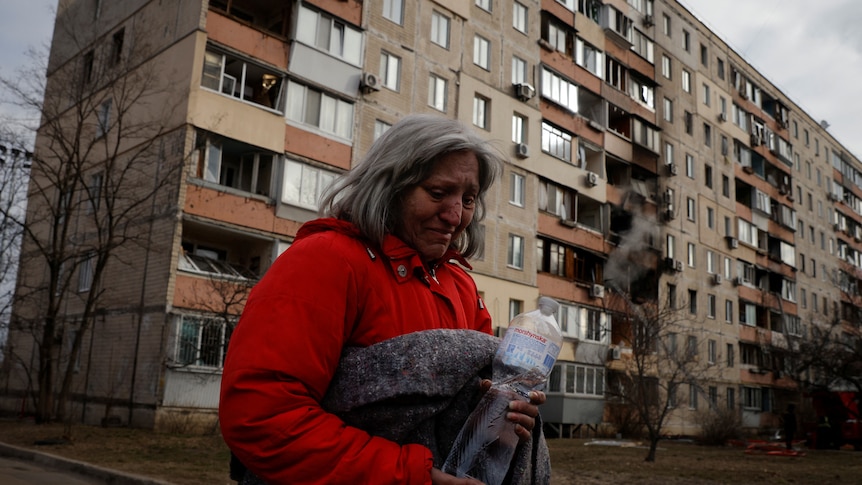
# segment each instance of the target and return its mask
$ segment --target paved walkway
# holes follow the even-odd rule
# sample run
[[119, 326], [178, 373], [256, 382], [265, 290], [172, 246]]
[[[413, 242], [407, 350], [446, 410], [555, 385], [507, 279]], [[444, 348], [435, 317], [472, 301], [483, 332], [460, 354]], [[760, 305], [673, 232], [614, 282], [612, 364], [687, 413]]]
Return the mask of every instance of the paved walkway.
[[168, 482], [109, 469], [82, 462], [28, 449], [0, 443], [0, 483], [7, 485], [96, 485], [104, 484], [119, 485], [172, 485]]

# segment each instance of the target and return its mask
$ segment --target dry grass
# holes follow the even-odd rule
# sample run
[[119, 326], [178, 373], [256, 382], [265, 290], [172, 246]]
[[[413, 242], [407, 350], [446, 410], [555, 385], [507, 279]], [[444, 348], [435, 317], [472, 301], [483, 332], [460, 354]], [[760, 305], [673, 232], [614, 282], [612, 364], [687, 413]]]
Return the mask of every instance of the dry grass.
[[574, 485], [620, 484], [635, 485], [670, 484], [674, 485], [755, 484], [773, 485], [792, 484], [862, 484], [862, 452], [805, 450], [805, 456], [794, 458], [775, 456], [745, 454], [742, 448], [702, 446], [689, 443], [663, 441], [659, 445], [656, 461], [652, 463], [643, 462], [648, 449], [641, 447], [585, 446], [588, 440], [575, 439], [571, 440], [548, 440], [552, 458], [552, 485]]
[[[699, 446], [685, 443], [661, 442], [656, 463], [645, 463], [646, 448], [631, 447], [586, 446], [587, 440], [577, 439], [549, 440], [553, 466], [552, 485], [645, 484], [695, 485], [718, 484], [862, 484], [862, 453], [849, 451], [807, 451], [806, 456], [797, 458], [747, 455], [740, 448]], [[233, 484], [228, 477], [228, 452], [220, 436], [170, 435], [135, 429], [76, 426], [72, 428], [72, 443], [37, 447], [34, 441], [63, 438], [63, 425], [35, 425], [30, 421], [0, 421], [0, 441], [110, 468], [161, 479], [179, 485]]]

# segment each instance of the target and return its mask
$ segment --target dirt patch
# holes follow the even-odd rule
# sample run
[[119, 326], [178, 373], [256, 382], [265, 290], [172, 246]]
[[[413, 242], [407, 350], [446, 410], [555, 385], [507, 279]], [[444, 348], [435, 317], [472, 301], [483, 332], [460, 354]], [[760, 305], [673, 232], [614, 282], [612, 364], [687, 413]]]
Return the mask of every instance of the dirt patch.
[[[645, 463], [646, 449], [638, 446], [605, 446], [587, 445], [588, 439], [549, 439], [552, 464], [552, 485], [598, 485], [611, 484], [642, 485], [662, 484], [675, 485], [709, 485], [733, 483], [778, 485], [815, 483], [819, 485], [862, 483], [862, 452], [805, 450], [805, 456], [793, 458], [746, 454], [740, 447], [707, 447], [685, 442], [661, 442], [655, 463]], [[105, 467], [156, 478], [180, 485], [233, 484], [228, 477], [229, 451], [219, 435], [162, 434], [140, 429], [73, 426], [68, 434], [62, 425], [36, 425], [29, 421], [0, 421], [0, 441]], [[37, 440], [47, 444], [36, 445]]]

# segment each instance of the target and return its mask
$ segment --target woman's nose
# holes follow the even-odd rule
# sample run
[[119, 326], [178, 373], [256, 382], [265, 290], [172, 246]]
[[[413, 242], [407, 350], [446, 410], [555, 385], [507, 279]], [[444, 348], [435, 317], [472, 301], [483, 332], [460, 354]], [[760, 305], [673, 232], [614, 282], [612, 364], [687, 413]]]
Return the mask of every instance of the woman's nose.
[[452, 201], [447, 203], [441, 212], [441, 219], [448, 224], [454, 226], [458, 226], [461, 221], [463, 207], [460, 201]]

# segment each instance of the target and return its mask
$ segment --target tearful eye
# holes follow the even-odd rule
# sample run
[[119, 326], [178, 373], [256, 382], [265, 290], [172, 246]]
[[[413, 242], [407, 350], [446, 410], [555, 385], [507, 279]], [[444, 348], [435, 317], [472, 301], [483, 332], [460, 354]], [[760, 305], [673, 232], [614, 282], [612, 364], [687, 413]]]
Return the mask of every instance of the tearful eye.
[[465, 207], [472, 207], [475, 203], [475, 197], [469, 196], [471, 197], [466, 197], [463, 199], [463, 203]]

